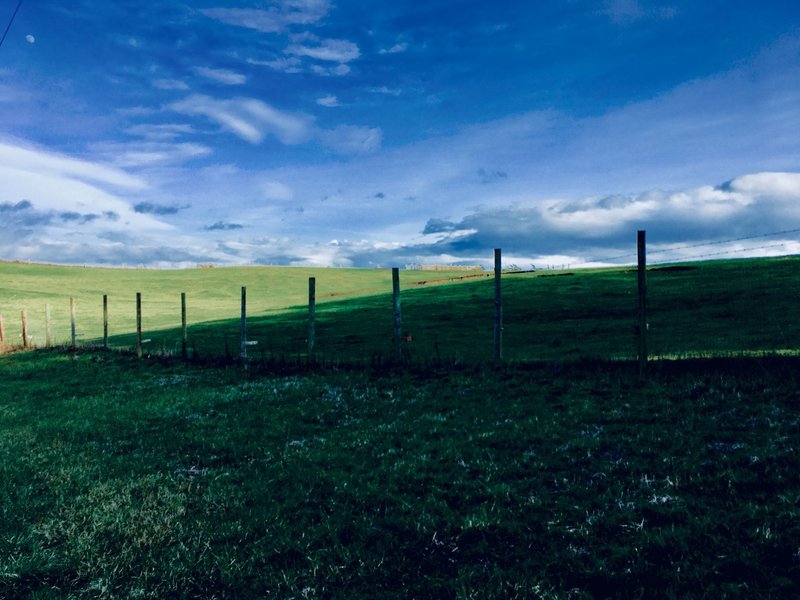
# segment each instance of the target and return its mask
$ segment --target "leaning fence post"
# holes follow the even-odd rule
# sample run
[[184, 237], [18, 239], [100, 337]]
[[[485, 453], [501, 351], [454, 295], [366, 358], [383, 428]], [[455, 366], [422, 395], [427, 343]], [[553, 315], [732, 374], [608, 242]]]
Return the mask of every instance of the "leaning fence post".
[[402, 353], [401, 344], [402, 340], [402, 323], [401, 314], [400, 293], [399, 272], [399, 268], [392, 268], [393, 303], [394, 346], [397, 359], [402, 359]]
[[142, 358], [142, 316], [141, 293], [137, 291], [136, 296], [136, 354], [138, 358]]
[[70, 297], [70, 311], [71, 333], [71, 347], [73, 350], [77, 348], [76, 337], [76, 310], [74, 297]]
[[647, 302], [646, 271], [646, 232], [640, 229], [637, 233], [638, 276], [638, 351], [639, 373], [643, 377], [646, 367], [648, 358], [647, 343]]
[[106, 350], [108, 347], [108, 296], [103, 294], [103, 346]]
[[27, 311], [23, 309], [21, 312], [22, 328], [22, 332], [23, 348], [28, 348], [29, 343], [28, 330]]
[[240, 330], [240, 357], [242, 361], [242, 365], [246, 370], [248, 368], [247, 345], [246, 311], [246, 287], [241, 287], [241, 307]]
[[182, 333], [181, 350], [181, 355], [183, 360], [187, 360], [188, 356], [187, 345], [187, 321], [186, 298], [186, 292], [181, 292], [181, 329]]
[[308, 356], [309, 360], [313, 359], [315, 344], [315, 277], [309, 277], [308, 284]]
[[494, 250], [494, 359], [496, 363], [502, 360], [502, 331], [503, 327], [502, 316], [502, 303], [501, 284], [502, 262], [501, 249], [498, 248]]

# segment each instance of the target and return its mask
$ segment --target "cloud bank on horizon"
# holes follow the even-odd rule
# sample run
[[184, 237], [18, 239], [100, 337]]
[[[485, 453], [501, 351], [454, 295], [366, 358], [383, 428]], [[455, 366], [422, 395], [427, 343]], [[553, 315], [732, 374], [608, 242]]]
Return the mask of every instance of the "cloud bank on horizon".
[[200, 263], [386, 267], [420, 263], [489, 264], [496, 246], [515, 264], [604, 264], [635, 261], [635, 230], [647, 229], [650, 246], [666, 261], [708, 254], [739, 256], [800, 253], [800, 6], [787, 0], [746, 7], [737, 3], [633, 0], [470, 3], [442, 0], [373, 5], [355, 0], [289, 0], [144, 4], [130, 0], [113, 4], [79, 0], [69, 5], [24, 5], [0, 51], [0, 259], [106, 265], [191, 266]]

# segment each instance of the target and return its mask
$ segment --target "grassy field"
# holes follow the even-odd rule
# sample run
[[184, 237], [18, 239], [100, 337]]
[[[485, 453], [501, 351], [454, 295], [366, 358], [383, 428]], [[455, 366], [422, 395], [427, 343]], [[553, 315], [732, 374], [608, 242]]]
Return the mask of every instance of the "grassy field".
[[[368, 362], [376, 357], [389, 358], [393, 355], [391, 281], [390, 270], [259, 268], [196, 269], [177, 271], [89, 269], [0, 263], [0, 313], [5, 317], [9, 340], [20, 342], [19, 311], [28, 310], [29, 330], [37, 345], [45, 343], [45, 304], [51, 305], [55, 341], [63, 343], [69, 339], [69, 296], [76, 296], [80, 343], [97, 343], [102, 335], [102, 295], [109, 295], [111, 346], [131, 348], [134, 344], [135, 292], [142, 292], [144, 337], [151, 340], [145, 350], [155, 354], [176, 354], [180, 348], [180, 292], [188, 293], [189, 347], [201, 357], [238, 355], [240, 287], [248, 289], [248, 337], [259, 344], [250, 350], [255, 359], [304, 358], [307, 352], [307, 277], [317, 277], [317, 356], [337, 362]], [[648, 273], [649, 301], [649, 346], [653, 356], [700, 356], [795, 351], [800, 345], [800, 258], [708, 262], [690, 265], [653, 267]], [[509, 360], [573, 360], [585, 358], [632, 358], [636, 351], [636, 273], [628, 268], [504, 275], [504, 357]], [[408, 360], [482, 362], [492, 358], [493, 322], [493, 278], [486, 274], [468, 275], [463, 272], [401, 271], [403, 330], [410, 340], [403, 345]]]
[[794, 597], [800, 588], [800, 398], [797, 358], [727, 359], [660, 363], [642, 386], [631, 363], [599, 363], [434, 370], [320, 370], [304, 373], [258, 374], [94, 351], [71, 353], [53, 350], [0, 357], [0, 511], [0, 598], [746, 598]]
[[[0, 598], [650, 598], [793, 598], [800, 589], [800, 424], [798, 258], [658, 267], [650, 271], [650, 348], [657, 359], [642, 383], [631, 360], [635, 348], [636, 279], [629, 269], [506, 275], [503, 279], [506, 363], [491, 368], [492, 280], [484, 277], [433, 283], [463, 274], [403, 272], [403, 323], [410, 337], [403, 367], [374, 358], [391, 356], [391, 284], [389, 271], [217, 269], [174, 272], [77, 269], [0, 263], [0, 311], [42, 312], [75, 294], [84, 331], [98, 327], [102, 294], [109, 293], [113, 312], [132, 291], [143, 292], [153, 351], [144, 359], [90, 347], [7, 353], [0, 360]], [[239, 289], [248, 286], [251, 335], [261, 342], [249, 372], [226, 360], [179, 361], [175, 357], [179, 292], [189, 293], [192, 343], [201, 359], [237, 348]], [[326, 360], [305, 364], [305, 296], [308, 276], [318, 277], [318, 340]], [[120, 347], [131, 343], [130, 326], [120, 321], [113, 332]]]

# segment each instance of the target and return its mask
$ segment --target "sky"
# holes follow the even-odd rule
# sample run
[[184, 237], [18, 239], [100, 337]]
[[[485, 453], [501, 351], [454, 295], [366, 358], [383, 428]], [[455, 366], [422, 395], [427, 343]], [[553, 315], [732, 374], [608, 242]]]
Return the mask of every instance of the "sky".
[[502, 248], [504, 263], [526, 269], [636, 262], [636, 230], [646, 230], [650, 262], [800, 253], [800, 8], [797, 0], [672, 0], [505, 0], [501, 2], [441, 0], [302, 0], [176, 1], [23, 1], [12, 23], [17, 0], [0, 0], [0, 29], [12, 24], [0, 49], [0, 259], [109, 266], [192, 267], [200, 264], [382, 267], [437, 264], [492, 264], [494, 248]]

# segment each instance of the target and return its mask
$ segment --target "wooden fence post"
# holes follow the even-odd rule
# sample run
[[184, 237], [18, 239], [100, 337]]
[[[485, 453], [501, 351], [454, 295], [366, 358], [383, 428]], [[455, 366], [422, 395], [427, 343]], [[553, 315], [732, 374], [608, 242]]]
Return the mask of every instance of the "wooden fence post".
[[241, 287], [241, 307], [240, 330], [240, 356], [244, 369], [248, 369], [247, 344], [246, 311], [246, 287]]
[[77, 347], [76, 338], [76, 310], [74, 297], [70, 297], [70, 311], [71, 333], [71, 347], [74, 351]]
[[393, 303], [393, 317], [394, 337], [395, 355], [398, 360], [402, 358], [402, 325], [401, 312], [400, 295], [399, 268], [392, 268]]
[[108, 349], [108, 296], [104, 294], [103, 297], [103, 348]]
[[22, 328], [22, 332], [23, 348], [28, 348], [29, 342], [28, 334], [28, 330], [27, 311], [23, 309], [21, 312]]
[[50, 348], [52, 345], [51, 322], [51, 308], [50, 304], [45, 304], [45, 344], [46, 348]]
[[4, 346], [5, 344], [5, 329], [4, 320], [1, 314], [0, 315], [0, 347]]
[[187, 332], [187, 319], [186, 296], [186, 292], [181, 292], [181, 340], [181, 354], [183, 361], [188, 359], [187, 341], [188, 339]]
[[309, 277], [308, 284], [308, 359], [311, 361], [314, 355], [315, 341], [315, 298], [316, 294], [315, 289], [315, 277]]
[[646, 369], [648, 357], [647, 344], [647, 297], [646, 274], [646, 232], [640, 229], [637, 234], [638, 276], [638, 355], [639, 371], [640, 377], [644, 375]]
[[502, 291], [501, 284], [502, 262], [501, 249], [498, 248], [494, 250], [494, 361], [499, 363], [502, 359], [502, 331], [503, 327], [502, 314]]
[[142, 358], [142, 314], [141, 293], [137, 291], [136, 296], [136, 354], [138, 358]]

